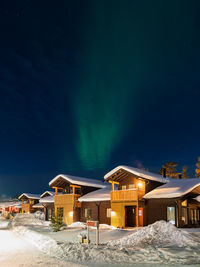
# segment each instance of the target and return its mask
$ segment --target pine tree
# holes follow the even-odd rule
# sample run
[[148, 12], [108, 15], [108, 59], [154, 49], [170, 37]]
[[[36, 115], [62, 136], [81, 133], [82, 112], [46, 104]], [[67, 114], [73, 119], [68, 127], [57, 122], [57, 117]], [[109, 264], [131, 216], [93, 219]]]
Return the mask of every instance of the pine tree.
[[196, 166], [197, 168], [195, 170], [195, 176], [196, 178], [200, 178], [200, 157], [198, 157], [198, 163], [197, 161]]
[[188, 167], [187, 166], [183, 166], [182, 173], [182, 178], [185, 178], [183, 179], [188, 178]]
[[60, 231], [60, 229], [64, 226], [63, 219], [63, 211], [62, 213], [61, 209], [58, 208], [56, 214], [55, 211], [52, 215], [51, 220], [51, 225], [50, 225], [53, 229], [54, 232]]
[[165, 169], [166, 175], [166, 177], [174, 178], [178, 178], [178, 174], [176, 168], [178, 164], [173, 162], [166, 162], [168, 163], [164, 164], [159, 172], [159, 174], [163, 175]]

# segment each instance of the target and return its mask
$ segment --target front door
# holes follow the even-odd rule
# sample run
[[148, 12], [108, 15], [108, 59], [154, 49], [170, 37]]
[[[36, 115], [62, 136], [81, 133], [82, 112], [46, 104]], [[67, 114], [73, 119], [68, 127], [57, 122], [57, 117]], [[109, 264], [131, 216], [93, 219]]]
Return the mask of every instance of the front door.
[[136, 206], [126, 206], [125, 209], [125, 226], [128, 227], [135, 227], [136, 225]]

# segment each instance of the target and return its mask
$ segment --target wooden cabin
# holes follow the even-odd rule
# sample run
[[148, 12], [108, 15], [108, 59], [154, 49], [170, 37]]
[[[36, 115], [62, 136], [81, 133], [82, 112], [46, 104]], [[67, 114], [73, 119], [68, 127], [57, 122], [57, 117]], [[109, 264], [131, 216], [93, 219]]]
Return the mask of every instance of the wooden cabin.
[[45, 219], [46, 221], [50, 221], [51, 219], [51, 217], [54, 211], [54, 202], [55, 192], [49, 191], [45, 191], [40, 197], [40, 202], [43, 206], [44, 207]]
[[74, 222], [76, 221], [80, 221], [81, 209], [81, 202], [78, 202], [79, 197], [96, 190], [102, 188], [106, 187], [105, 186], [103, 182], [97, 180], [80, 177], [71, 176], [71, 175], [60, 174], [50, 181], [49, 185], [50, 187], [55, 189], [55, 196], [54, 200], [55, 212], [59, 209], [63, 216], [63, 220], [65, 224], [70, 225]]
[[147, 210], [145, 202], [143, 198], [144, 195], [154, 189], [168, 182], [167, 180], [161, 176], [157, 174], [155, 174], [135, 168], [126, 166], [118, 166], [104, 176], [104, 180], [112, 184], [111, 199], [111, 225], [115, 227], [120, 227], [120, 228], [140, 226], [147, 225]]
[[111, 223], [111, 208], [110, 195], [111, 189], [112, 189], [110, 184], [107, 184], [105, 188], [94, 191], [87, 194], [81, 197], [80, 197], [78, 201], [81, 202], [81, 213], [80, 218], [81, 222], [86, 222], [88, 219], [96, 221], [99, 221], [100, 224], [106, 224], [110, 225]]
[[33, 205], [37, 204], [38, 202], [39, 204], [40, 195], [38, 194], [24, 193], [19, 196], [19, 200], [23, 201], [22, 202], [22, 208], [21, 206], [22, 213], [32, 213], [36, 211], [33, 207]]
[[156, 222], [154, 221], [163, 220], [168, 221], [177, 226], [178, 227], [196, 227], [200, 225], [200, 197], [198, 197], [200, 194], [200, 179], [196, 178], [190, 178], [186, 179], [169, 179], [167, 184], [163, 185], [148, 193], [144, 197], [146, 203], [147, 213], [147, 225]]

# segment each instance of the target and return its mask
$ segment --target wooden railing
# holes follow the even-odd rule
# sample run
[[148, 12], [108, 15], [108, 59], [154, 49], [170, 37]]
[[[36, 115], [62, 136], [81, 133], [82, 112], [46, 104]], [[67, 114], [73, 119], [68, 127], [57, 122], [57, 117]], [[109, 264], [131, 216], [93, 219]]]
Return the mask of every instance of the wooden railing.
[[75, 207], [80, 207], [81, 203], [78, 202], [78, 198], [81, 196], [78, 194], [58, 194], [60, 195], [55, 195], [55, 205], [61, 205], [72, 204], [74, 208]]
[[144, 192], [136, 188], [133, 189], [123, 190], [121, 190], [111, 191], [111, 201], [138, 201], [138, 199], [142, 199], [141, 198], [144, 194]]

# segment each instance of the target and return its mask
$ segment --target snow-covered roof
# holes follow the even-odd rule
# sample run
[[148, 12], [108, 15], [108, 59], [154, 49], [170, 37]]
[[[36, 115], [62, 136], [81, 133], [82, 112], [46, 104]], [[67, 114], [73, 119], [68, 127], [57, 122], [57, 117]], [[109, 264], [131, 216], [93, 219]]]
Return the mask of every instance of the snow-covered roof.
[[31, 199], [40, 199], [40, 195], [38, 194], [24, 193], [20, 195], [19, 198], [20, 199], [24, 196]]
[[79, 198], [78, 201], [82, 202], [86, 202], [103, 201], [109, 201], [110, 199], [110, 193], [112, 189], [112, 187], [109, 183], [107, 186], [106, 184], [106, 188], [100, 189], [89, 193]]
[[41, 196], [40, 194], [40, 198], [42, 198], [46, 195], [53, 196], [55, 195], [55, 192], [51, 191], [45, 191]]
[[31, 207], [36, 208], [44, 208], [44, 207], [42, 203], [38, 203], [36, 204], [35, 204]]
[[54, 195], [50, 196], [44, 197], [39, 200], [40, 203], [54, 203]]
[[21, 202], [17, 201], [6, 201], [4, 202], [0, 202], [0, 208], [12, 207], [13, 206], [19, 205]]
[[193, 198], [199, 202], [200, 202], [200, 201], [200, 195], [195, 198]]
[[167, 183], [168, 181], [169, 180], [165, 178], [158, 174], [156, 174], [140, 169], [128, 166], [127, 166], [122, 165], [115, 168], [109, 172], [104, 176], [105, 181], [106, 180], [111, 176], [118, 171], [122, 169], [139, 177], [149, 180], [156, 181], [162, 183]]
[[104, 183], [100, 181], [94, 179], [79, 177], [74, 176], [66, 174], [59, 174], [53, 179], [49, 182], [49, 186], [53, 186], [54, 183], [61, 178], [68, 182], [68, 183], [76, 185], [92, 187], [103, 188], [105, 187]]
[[189, 178], [187, 179], [169, 179], [169, 181], [167, 184], [160, 186], [146, 194], [145, 194], [143, 198], [148, 199], [168, 198], [173, 198], [180, 197], [192, 191], [197, 187], [200, 186], [200, 179], [198, 178]]

